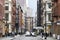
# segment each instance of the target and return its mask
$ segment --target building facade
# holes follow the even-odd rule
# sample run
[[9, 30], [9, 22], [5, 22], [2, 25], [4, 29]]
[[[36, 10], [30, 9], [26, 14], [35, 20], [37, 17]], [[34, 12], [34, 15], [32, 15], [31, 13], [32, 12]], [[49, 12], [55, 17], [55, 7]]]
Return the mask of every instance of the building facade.
[[5, 0], [4, 4], [5, 2], [4, 7], [5, 5], [4, 15], [5, 13], [5, 17], [6, 21], [5, 19], [6, 27], [6, 33], [10, 34], [11, 32], [12, 34], [12, 0]]
[[24, 33], [25, 26], [23, 25], [25, 24], [24, 21], [25, 17], [24, 19], [24, 4], [21, 3], [25, 1], [17, 0], [19, 1], [16, 0], [16, 9], [17, 7], [16, 14], [16, 19], [18, 15], [18, 20], [16, 20], [16, 23], [18, 21], [18, 32], [22, 34]]
[[[17, 5], [13, 3], [15, 3], [15, 0], [14, 1], [12, 0], [0, 0], [1, 5], [0, 8], [1, 12], [0, 10], [1, 17], [0, 15], [1, 18], [0, 19], [3, 20], [4, 24], [3, 22], [4, 27], [3, 28], [4, 32], [3, 30], [3, 35], [7, 34], [11, 34], [12, 32], [12, 28], [13, 28], [15, 24], [14, 25], [15, 21], [14, 23], [15, 19], [14, 16], [15, 18], [14, 14], [16, 11], [14, 10], [16, 10], [15, 6]], [[13, 20], [12, 21], [12, 19], [13, 19]], [[2, 21], [1, 20], [1, 22], [2, 22]]]
[[[23, 16], [24, 14], [23, 14], [22, 6], [20, 6], [20, 4], [17, 3], [16, 0], [0, 0], [0, 9], [1, 11], [0, 11], [0, 14], [1, 16], [0, 16], [0, 20], [1, 22], [0, 23], [2, 23], [4, 26], [3, 28], [1, 28], [3, 30], [1, 31], [3, 35], [8, 34], [10, 35], [12, 32], [19, 33], [15, 31], [21, 31], [21, 30], [19, 30], [19, 27], [22, 28], [22, 26], [24, 26], [24, 21], [21, 20], [24, 20], [24, 16]], [[18, 20], [18, 24], [16, 24]], [[18, 4], [16, 5], [16, 3]], [[17, 14], [17, 13], [19, 13]], [[24, 8], [23, 8], [24, 9]], [[17, 17], [18, 16], [18, 17]], [[4, 22], [5, 22], [5, 23]], [[1, 24], [0, 25], [1, 25]], [[17, 26], [16, 26], [17, 25]], [[2, 26], [1, 27], [2, 27]], [[5, 28], [4, 28], [5, 27]], [[18, 28], [18, 29], [17, 29]]]
[[60, 27], [60, 7], [59, 3], [60, 5], [60, 0], [52, 0], [52, 4], [53, 6], [52, 10], [53, 14], [53, 34], [60, 35], [60, 30], [59, 32], [60, 28], [59, 25]]
[[5, 26], [5, 23], [3, 17], [4, 19], [4, 0], [0, 0], [0, 36], [5, 35], [5, 28], [4, 30]]
[[41, 11], [42, 5], [41, 1], [43, 0], [37, 0], [37, 26], [41, 26], [42, 20], [41, 16], [42, 14], [42, 9]]
[[52, 15], [52, 4], [51, 0], [43, 0], [42, 3], [43, 14], [42, 17], [43, 17], [43, 21], [42, 25], [44, 25], [44, 32], [49, 33], [51, 32], [52, 24], [51, 25]]
[[12, 32], [16, 32], [15, 21], [16, 23], [16, 0], [12, 0], [12, 13], [11, 11], [12, 15], [11, 13], [12, 19]]
[[33, 26], [33, 17], [26, 17], [26, 22], [27, 26], [26, 24], [26, 30], [30, 32], [32, 32]]
[[45, 20], [46, 32], [49, 33], [51, 32], [52, 24], [51, 25], [52, 15], [52, 4], [51, 0], [46, 0], [45, 3]]
[[33, 26], [32, 22], [33, 24], [32, 20], [33, 22], [32, 12], [31, 8], [27, 6], [26, 8], [25, 19], [25, 27], [26, 31], [33, 32], [31, 31]]
[[19, 27], [20, 31], [19, 29], [20, 33], [22, 33], [23, 35], [24, 31], [24, 26], [25, 28], [24, 23], [23, 15], [23, 11], [20, 5], [19, 12]]

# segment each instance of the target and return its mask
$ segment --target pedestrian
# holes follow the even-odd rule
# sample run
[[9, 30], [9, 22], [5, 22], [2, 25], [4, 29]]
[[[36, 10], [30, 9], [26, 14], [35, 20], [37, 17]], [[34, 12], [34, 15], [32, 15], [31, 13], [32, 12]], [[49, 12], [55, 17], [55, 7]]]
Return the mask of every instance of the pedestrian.
[[7, 31], [9, 31], [7, 27], [6, 26], [5, 33], [7, 38], [9, 32]]
[[44, 40], [46, 38], [43, 36], [42, 40]]
[[46, 32], [45, 35], [45, 39], [47, 39], [48, 34]]
[[60, 40], [60, 36], [58, 34], [57, 39]]
[[44, 34], [42, 31], [42, 36], [43, 38]]
[[42, 39], [44, 35], [43, 30], [41, 30], [41, 33]]
[[52, 37], [52, 33], [50, 31], [50, 37]]
[[43, 37], [42, 32], [41, 34], [42, 39]]

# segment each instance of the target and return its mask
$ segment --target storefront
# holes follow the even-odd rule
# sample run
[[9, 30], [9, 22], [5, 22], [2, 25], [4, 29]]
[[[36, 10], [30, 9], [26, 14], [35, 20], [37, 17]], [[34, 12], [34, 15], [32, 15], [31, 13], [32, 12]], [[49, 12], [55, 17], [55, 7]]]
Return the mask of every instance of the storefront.
[[0, 22], [0, 36], [5, 35], [5, 24], [1, 19]]
[[48, 25], [46, 28], [46, 32], [48, 33], [52, 32], [50, 31], [51, 29], [51, 25]]
[[58, 38], [60, 37], [60, 21], [56, 21], [58, 22], [54, 23], [53, 30], [54, 28], [53, 37]]

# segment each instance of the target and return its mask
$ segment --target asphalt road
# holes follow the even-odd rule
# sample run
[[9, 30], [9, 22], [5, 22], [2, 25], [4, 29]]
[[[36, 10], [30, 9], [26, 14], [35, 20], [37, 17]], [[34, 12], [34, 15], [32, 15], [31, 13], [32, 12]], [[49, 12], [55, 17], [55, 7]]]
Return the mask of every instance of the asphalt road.
[[[31, 36], [19, 35], [18, 35], [14, 37], [6, 37], [0, 38], [0, 40], [43, 40], [42, 37], [40, 35], [35, 37]], [[57, 40], [53, 38], [53, 37], [48, 37], [47, 39], [43, 39], [45, 40]]]

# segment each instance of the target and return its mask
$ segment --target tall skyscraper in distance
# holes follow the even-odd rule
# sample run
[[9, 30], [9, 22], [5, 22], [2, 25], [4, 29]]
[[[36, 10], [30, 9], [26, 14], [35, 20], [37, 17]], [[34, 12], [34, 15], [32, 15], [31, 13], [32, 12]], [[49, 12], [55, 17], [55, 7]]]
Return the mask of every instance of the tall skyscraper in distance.
[[26, 3], [26, 0], [17, 0], [19, 1], [16, 0], [20, 5], [21, 6], [23, 7]]
[[37, 0], [37, 26], [41, 26], [41, 18], [42, 12], [41, 7], [42, 5], [41, 0]]

